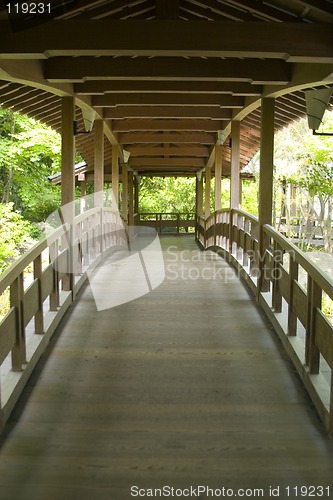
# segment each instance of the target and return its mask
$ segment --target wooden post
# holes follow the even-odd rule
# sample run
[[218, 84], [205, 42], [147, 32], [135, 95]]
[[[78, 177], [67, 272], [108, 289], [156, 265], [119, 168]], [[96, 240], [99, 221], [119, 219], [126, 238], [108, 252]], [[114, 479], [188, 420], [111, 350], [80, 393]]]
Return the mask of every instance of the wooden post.
[[134, 194], [133, 190], [134, 184], [134, 174], [132, 170], [130, 170], [128, 174], [128, 178], [129, 204], [128, 221], [130, 226], [134, 226]]
[[126, 163], [123, 163], [122, 166], [122, 215], [124, 219], [128, 222], [128, 168]]
[[231, 126], [231, 183], [230, 190], [231, 188], [230, 199], [230, 207], [233, 209], [239, 209], [240, 203], [240, 121], [232, 121]]
[[216, 145], [215, 148], [215, 211], [221, 209], [221, 190], [222, 170], [222, 146], [220, 145]]
[[211, 168], [207, 166], [205, 170], [205, 177], [206, 181], [205, 186], [205, 219], [207, 219], [209, 217], [210, 213], [210, 196], [211, 176]]
[[94, 133], [95, 135], [94, 140], [95, 144], [94, 159], [94, 203], [95, 207], [103, 207], [103, 200], [104, 178], [104, 125], [103, 120], [96, 120], [94, 127]]
[[[137, 217], [139, 213], [139, 184], [140, 180], [139, 176], [135, 176], [134, 181], [134, 212]], [[138, 220], [139, 222], [139, 217]]]
[[196, 182], [196, 213], [197, 217], [202, 217], [203, 213], [203, 178], [201, 174], [199, 181], [198, 177], [197, 175]]
[[119, 198], [119, 174], [118, 157], [119, 157], [118, 150], [118, 146], [113, 145], [112, 148], [112, 190], [114, 201], [116, 205], [114, 209], [118, 210]]
[[196, 178], [196, 225], [195, 229], [196, 233], [196, 237], [199, 242], [200, 239], [200, 219], [203, 215], [203, 181], [202, 172], [198, 172]]
[[[62, 210], [64, 221], [72, 225], [74, 220], [74, 203], [75, 181], [75, 143], [73, 129], [75, 114], [75, 108], [74, 97], [62, 97], [62, 125], [61, 132], [62, 140], [61, 159], [62, 163], [61, 170], [61, 179], [62, 177], [61, 192]], [[73, 261], [72, 256], [73, 251], [72, 230], [69, 237], [64, 238], [64, 246], [68, 248], [68, 272], [63, 276], [62, 283], [63, 290], [69, 291], [73, 289], [73, 273], [72, 265]]]
[[263, 225], [268, 224], [272, 224], [273, 183], [274, 157], [274, 112], [275, 102], [274, 98], [263, 98], [261, 104], [261, 126], [260, 149], [260, 169], [259, 192], [259, 274], [258, 291], [269, 291], [269, 280], [265, 278], [265, 272], [264, 259], [265, 253], [269, 245], [269, 238], [264, 234]]

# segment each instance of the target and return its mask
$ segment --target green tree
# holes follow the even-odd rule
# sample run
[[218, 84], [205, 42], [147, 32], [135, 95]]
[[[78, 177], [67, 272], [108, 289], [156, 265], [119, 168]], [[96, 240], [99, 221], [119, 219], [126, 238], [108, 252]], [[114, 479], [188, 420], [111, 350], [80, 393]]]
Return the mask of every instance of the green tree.
[[14, 260], [19, 257], [20, 253], [26, 249], [31, 243], [32, 237], [31, 237], [34, 230], [33, 226], [27, 221], [25, 221], [21, 215], [13, 210], [13, 203], [3, 204], [0, 203], [0, 273], [4, 271], [10, 264]]
[[156, 177], [152, 178], [148, 177], [144, 177], [140, 179], [139, 198], [139, 209], [141, 213], [148, 212], [172, 212], [191, 213], [195, 212], [195, 196], [196, 192], [195, 185], [195, 178], [167, 177]]
[[[332, 252], [332, 231], [333, 185], [333, 137], [312, 135], [308, 128], [306, 120], [300, 120], [282, 131], [277, 137], [276, 157], [277, 165], [276, 177], [279, 182], [284, 181], [298, 187], [302, 194], [304, 202], [299, 203], [299, 208], [304, 224], [312, 228], [314, 219], [321, 230], [324, 242], [324, 251]], [[324, 124], [325, 129], [333, 129], [333, 113], [325, 113]]]
[[15, 210], [19, 211], [28, 221], [39, 222], [46, 219], [48, 215], [60, 205], [60, 189], [49, 182], [48, 176], [60, 170], [61, 137], [56, 132], [32, 119], [7, 110], [0, 110], [0, 200], [4, 203], [13, 202]]

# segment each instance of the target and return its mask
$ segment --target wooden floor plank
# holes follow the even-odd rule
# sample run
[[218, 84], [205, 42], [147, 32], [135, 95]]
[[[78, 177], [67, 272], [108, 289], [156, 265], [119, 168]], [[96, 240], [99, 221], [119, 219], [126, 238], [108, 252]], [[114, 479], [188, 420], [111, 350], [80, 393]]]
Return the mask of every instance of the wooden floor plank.
[[128, 303], [98, 313], [89, 284], [85, 287], [77, 303], [70, 308], [33, 375], [1, 438], [0, 485], [0, 500], [41, 499], [119, 500], [132, 499], [130, 487], [137, 484], [140, 488], [160, 488], [167, 485], [179, 488], [202, 485], [214, 488], [262, 488], [267, 499], [271, 487], [280, 487], [279, 498], [288, 498], [286, 487], [315, 484], [331, 488], [330, 495], [333, 499], [333, 443], [326, 436], [320, 421], [275, 334], [250, 295], [226, 263], [213, 253], [200, 253], [190, 237], [162, 237], [167, 277], [162, 285], [149, 294]]

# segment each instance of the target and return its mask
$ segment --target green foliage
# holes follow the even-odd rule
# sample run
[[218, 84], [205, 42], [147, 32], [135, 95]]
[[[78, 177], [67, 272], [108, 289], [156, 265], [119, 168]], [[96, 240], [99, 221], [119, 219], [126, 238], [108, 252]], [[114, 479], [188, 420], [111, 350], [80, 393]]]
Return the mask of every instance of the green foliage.
[[46, 219], [48, 215], [60, 205], [60, 189], [49, 182], [48, 176], [60, 170], [61, 142], [59, 134], [32, 119], [7, 110], [0, 110], [0, 200], [4, 203], [12, 202], [15, 209], [20, 211], [25, 218], [33, 222], [39, 222]]
[[258, 183], [253, 180], [247, 179], [243, 179], [242, 184], [242, 209], [253, 215], [258, 215]]
[[188, 213], [195, 212], [195, 197], [196, 191], [195, 182], [195, 178], [153, 177], [155, 178], [145, 177], [140, 180], [139, 197], [139, 209], [141, 213], [150, 212], [175, 212]]
[[13, 203], [5, 204], [0, 203], [0, 272], [3, 272], [10, 264], [14, 260], [19, 257], [20, 253], [28, 246], [31, 241], [31, 237], [34, 227], [17, 212], [13, 210]]

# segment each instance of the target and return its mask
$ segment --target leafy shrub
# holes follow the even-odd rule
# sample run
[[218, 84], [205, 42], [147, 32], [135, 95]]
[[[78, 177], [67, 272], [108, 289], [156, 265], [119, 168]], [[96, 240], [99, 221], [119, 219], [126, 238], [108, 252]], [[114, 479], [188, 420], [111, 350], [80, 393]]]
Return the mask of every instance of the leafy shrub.
[[36, 229], [28, 222], [24, 220], [20, 213], [13, 210], [13, 203], [4, 204], [0, 203], [0, 272], [3, 272], [14, 260], [18, 258], [23, 251], [32, 243], [32, 231]]

